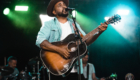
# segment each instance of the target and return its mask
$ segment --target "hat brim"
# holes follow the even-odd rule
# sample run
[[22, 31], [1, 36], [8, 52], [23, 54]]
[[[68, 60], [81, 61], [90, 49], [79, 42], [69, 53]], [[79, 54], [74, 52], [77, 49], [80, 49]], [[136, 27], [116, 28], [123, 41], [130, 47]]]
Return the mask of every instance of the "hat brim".
[[69, 4], [69, 0], [51, 0], [47, 8], [47, 12], [48, 16], [54, 17], [54, 14], [52, 12], [55, 4], [60, 1], [62, 1], [66, 4], [67, 8]]

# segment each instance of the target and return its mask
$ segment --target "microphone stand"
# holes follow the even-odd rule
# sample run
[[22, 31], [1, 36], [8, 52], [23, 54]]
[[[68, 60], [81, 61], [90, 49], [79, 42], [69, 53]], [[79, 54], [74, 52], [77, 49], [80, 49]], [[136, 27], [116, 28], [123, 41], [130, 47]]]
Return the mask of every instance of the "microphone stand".
[[39, 61], [37, 61], [37, 80], [40, 80], [40, 76], [39, 69]]
[[[80, 64], [81, 66], [80, 62], [80, 58], [79, 49], [79, 38], [82, 45], [82, 42], [83, 44], [82, 39], [80, 35], [79, 31], [76, 24], [76, 15], [74, 18], [72, 14], [72, 18], [76, 29], [75, 34], [75, 38], [78, 39], [77, 43], [78, 49], [77, 47], [78, 51], [78, 54], [77, 52], [78, 57], [78, 61], [79, 73], [78, 77], [80, 77], [77, 79], [81, 80], [81, 69]], [[77, 33], [77, 34], [76, 35], [76, 33]]]

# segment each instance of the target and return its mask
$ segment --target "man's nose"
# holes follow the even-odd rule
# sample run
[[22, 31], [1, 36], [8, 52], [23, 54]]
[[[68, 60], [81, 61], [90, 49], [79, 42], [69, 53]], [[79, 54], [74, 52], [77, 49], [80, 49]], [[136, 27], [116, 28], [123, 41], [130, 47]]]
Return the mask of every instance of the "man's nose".
[[64, 5], [63, 8], [67, 8], [68, 7]]

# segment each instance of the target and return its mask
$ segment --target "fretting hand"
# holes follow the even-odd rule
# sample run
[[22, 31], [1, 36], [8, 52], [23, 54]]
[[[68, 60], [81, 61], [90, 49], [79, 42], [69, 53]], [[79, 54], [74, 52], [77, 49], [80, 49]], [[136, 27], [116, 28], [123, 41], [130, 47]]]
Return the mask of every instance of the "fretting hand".
[[98, 27], [100, 31], [101, 32], [105, 31], [107, 29], [108, 25], [104, 23], [100, 23], [102, 24]]

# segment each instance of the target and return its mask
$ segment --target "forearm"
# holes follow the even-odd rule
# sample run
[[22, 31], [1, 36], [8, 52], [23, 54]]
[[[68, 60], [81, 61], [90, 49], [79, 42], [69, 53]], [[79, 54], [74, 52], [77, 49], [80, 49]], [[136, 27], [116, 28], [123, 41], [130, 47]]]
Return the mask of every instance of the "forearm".
[[57, 51], [59, 47], [56, 46], [52, 44], [46, 40], [44, 40], [40, 45], [41, 48], [46, 50], [53, 51], [57, 52]]
[[[90, 37], [86, 40], [86, 44], [89, 45], [95, 41], [100, 35], [102, 32], [103, 31], [99, 31], [99, 33], [97, 34], [91, 34], [94, 35]], [[97, 28], [93, 30], [95, 30], [95, 31], [99, 28]]]
[[[88, 45], [94, 42], [99, 36], [103, 32], [107, 29], [107, 24], [109, 24], [106, 22], [106, 24], [104, 23], [103, 24], [101, 23], [102, 24], [92, 31], [94, 34], [92, 34], [93, 36], [92, 36], [86, 40], [86, 43]], [[97, 33], [98, 31], [99, 33]], [[97, 34], [96, 33], [97, 33]]]

